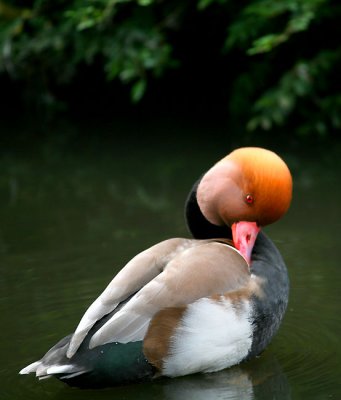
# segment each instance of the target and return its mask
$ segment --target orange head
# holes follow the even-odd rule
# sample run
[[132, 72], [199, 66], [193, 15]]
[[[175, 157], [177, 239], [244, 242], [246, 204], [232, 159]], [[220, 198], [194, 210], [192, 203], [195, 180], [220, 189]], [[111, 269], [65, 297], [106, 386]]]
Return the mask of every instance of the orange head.
[[[232, 228], [233, 236], [237, 249], [239, 240], [235, 236], [237, 231], [244, 232], [245, 240], [249, 237], [254, 237], [254, 242], [260, 227], [270, 224], [281, 218], [289, 208], [292, 196], [292, 180], [290, 172], [284, 161], [273, 152], [265, 149], [253, 147], [248, 147], [235, 150], [212, 167], [203, 177], [197, 189], [197, 200], [201, 211], [207, 220], [216, 225], [222, 225], [226, 224]], [[243, 229], [236, 229], [236, 225], [242, 222], [247, 222], [252, 232], [247, 233], [248, 229], [243, 224]]]

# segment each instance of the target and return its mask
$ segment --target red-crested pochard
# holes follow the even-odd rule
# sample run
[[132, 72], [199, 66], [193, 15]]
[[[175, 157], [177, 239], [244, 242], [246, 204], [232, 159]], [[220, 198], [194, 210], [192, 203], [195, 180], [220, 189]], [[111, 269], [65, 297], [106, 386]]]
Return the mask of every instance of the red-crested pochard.
[[149, 379], [160, 376], [174, 377], [200, 372], [218, 371], [254, 357], [264, 350], [278, 329], [288, 303], [289, 283], [286, 266], [274, 243], [261, 231], [262, 227], [280, 219], [289, 207], [292, 195], [292, 179], [288, 168], [283, 160], [273, 152], [260, 148], [241, 148], [234, 151], [217, 163], [202, 176], [192, 189], [186, 202], [185, 211], [188, 228], [195, 239], [175, 238], [163, 241], [140, 253], [127, 263], [85, 313], [74, 333], [64, 338], [48, 351], [43, 358], [21, 370], [21, 374], [35, 373], [40, 379], [53, 376], [73, 386], [87, 387], [108, 386]]

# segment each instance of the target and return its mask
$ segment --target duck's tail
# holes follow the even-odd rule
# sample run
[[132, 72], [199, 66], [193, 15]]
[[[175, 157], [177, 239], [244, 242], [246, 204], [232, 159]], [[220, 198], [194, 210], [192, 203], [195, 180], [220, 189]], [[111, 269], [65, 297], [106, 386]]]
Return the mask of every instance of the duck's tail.
[[70, 335], [60, 341], [47, 352], [41, 360], [32, 363], [20, 371], [19, 374], [26, 374], [35, 373], [40, 380], [54, 376], [62, 380], [66, 380], [89, 372], [89, 369], [79, 364], [76, 357], [73, 361], [66, 357], [66, 354], [72, 334]]
[[21, 370], [19, 374], [26, 374], [35, 373], [39, 379], [46, 379], [53, 376], [64, 382], [71, 386], [86, 388], [95, 388], [112, 386], [151, 379], [155, 373], [155, 369], [146, 359], [143, 353], [142, 342], [131, 342], [126, 344], [118, 343], [110, 343], [90, 349], [88, 346], [88, 339], [84, 342], [73, 357], [69, 359], [66, 354], [72, 334], [63, 339], [48, 351], [42, 359], [31, 364]]

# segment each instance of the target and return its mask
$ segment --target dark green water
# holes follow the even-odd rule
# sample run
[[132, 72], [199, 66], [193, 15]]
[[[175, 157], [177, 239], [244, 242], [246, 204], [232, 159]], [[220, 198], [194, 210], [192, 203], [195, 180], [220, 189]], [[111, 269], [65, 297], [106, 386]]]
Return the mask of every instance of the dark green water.
[[[41, 356], [59, 339], [74, 330], [83, 312], [117, 272], [132, 256], [151, 245], [169, 237], [188, 236], [183, 219], [183, 203], [193, 182], [216, 161], [231, 150], [231, 144], [238, 145], [238, 139], [231, 140], [222, 128], [214, 137], [209, 129], [173, 123], [161, 123], [150, 126], [139, 126], [132, 123], [99, 127], [94, 124], [87, 127], [86, 135], [82, 135], [78, 126], [55, 127], [53, 134], [36, 136], [32, 128], [28, 134], [12, 135], [9, 128], [2, 127], [2, 143], [0, 163], [0, 308], [1, 327], [0, 336], [0, 399], [178, 399], [341, 399], [340, 285], [341, 273], [339, 258], [341, 218], [340, 147], [303, 149], [293, 142], [276, 148], [292, 168], [295, 184], [294, 199], [290, 212], [283, 220], [266, 229], [280, 249], [287, 263], [291, 280], [291, 294], [287, 314], [278, 334], [264, 354], [250, 362], [219, 373], [156, 381], [149, 383], [96, 391], [72, 389], [53, 379], [39, 382], [32, 376], [19, 376], [17, 371]], [[159, 132], [158, 139], [143, 136], [144, 130]], [[253, 139], [252, 144], [266, 145], [265, 140]]]

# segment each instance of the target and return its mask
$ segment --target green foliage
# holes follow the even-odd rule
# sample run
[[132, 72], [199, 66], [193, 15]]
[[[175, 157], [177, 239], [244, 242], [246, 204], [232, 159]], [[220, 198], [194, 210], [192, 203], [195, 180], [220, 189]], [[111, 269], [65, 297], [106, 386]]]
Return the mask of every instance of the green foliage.
[[[313, 115], [309, 115], [310, 121], [299, 127], [302, 134], [308, 134], [310, 130], [319, 134], [323, 135], [327, 134], [329, 129], [340, 129], [340, 95], [334, 95], [323, 98], [319, 93], [323, 93], [326, 85], [320, 78], [329, 73], [336, 63], [341, 61], [341, 52], [322, 51], [316, 57], [308, 61], [298, 61], [291, 70], [283, 74], [277, 85], [268, 90], [255, 102], [254, 109], [256, 116], [251, 119], [248, 124], [249, 130], [253, 130], [259, 127], [265, 130], [270, 130], [273, 124], [282, 125], [286, 122], [288, 116], [294, 111], [302, 107], [307, 111], [307, 107], [313, 110], [317, 110], [319, 115], [318, 119]], [[323, 115], [323, 119], [319, 118]]]
[[[251, 132], [257, 129], [269, 130], [276, 126], [284, 126], [294, 119], [296, 132], [304, 135], [313, 133], [324, 135], [341, 128], [339, 116], [341, 112], [340, 101], [336, 79], [336, 74], [341, 66], [341, 48], [334, 32], [341, 14], [340, 6], [329, 0], [260, 0], [251, 2], [243, 8], [229, 27], [226, 43], [226, 52], [236, 47], [252, 57], [257, 57], [257, 61], [249, 61], [247, 72], [240, 75], [235, 86], [234, 98], [236, 103], [248, 102], [253, 114], [246, 125]], [[235, 108], [231, 107], [234, 112], [239, 113]]]
[[[227, 46], [231, 47], [237, 44], [248, 47], [250, 40], [253, 44], [247, 49], [247, 53], [251, 55], [268, 52], [272, 50], [277, 46], [289, 40], [293, 34], [307, 30], [311, 22], [318, 17], [320, 9], [329, 0], [262, 0], [252, 2], [242, 10], [239, 16], [231, 25], [229, 29], [229, 36], [227, 42]], [[278, 19], [285, 16], [285, 24], [279, 32], [264, 33], [270, 30], [275, 29], [278, 24]]]
[[[315, 133], [323, 135], [331, 131], [340, 129], [340, 88], [336, 82], [341, 65], [341, 51], [338, 28], [341, 14], [341, 5], [335, 0], [251, 0], [247, 2], [233, 2], [229, 0], [198, 0], [194, 2], [143, 0], [32, 0], [24, 7], [25, 2], [0, 0], [0, 71], [14, 79], [23, 81], [49, 105], [53, 100], [55, 87], [69, 84], [83, 65], [101, 65], [108, 80], [118, 80], [129, 86], [132, 101], [137, 102], [142, 99], [151, 81], [163, 76], [169, 68], [180, 67], [182, 61], [178, 48], [188, 31], [188, 24], [195, 20], [197, 29], [205, 32], [204, 17], [217, 18], [217, 24], [223, 24], [219, 47], [223, 43], [219, 60], [227, 65], [226, 71], [233, 88], [230, 92], [229, 107], [232, 120], [239, 124], [242, 119], [249, 130], [269, 130], [276, 126], [289, 126], [294, 123], [297, 132], [304, 134]], [[200, 49], [203, 61], [208, 58], [209, 48], [218, 45], [209, 41], [220, 39], [208, 32], [208, 39]], [[211, 76], [202, 76], [203, 81]], [[192, 48], [187, 50], [190, 57]], [[218, 19], [223, 14], [224, 19]]]
[[98, 60], [102, 62], [108, 79], [119, 78], [122, 82], [132, 84], [132, 100], [137, 101], [143, 96], [149, 76], [160, 76], [164, 69], [172, 66], [171, 47], [165, 38], [164, 25], [154, 16], [153, 0], [110, 0], [86, 0], [60, 1], [34, 0], [31, 9], [14, 8], [0, 1], [0, 15], [2, 19], [0, 25], [0, 71], [5, 71], [13, 78], [36, 82], [48, 89], [51, 83], [61, 84], [70, 82], [81, 64], [91, 64]]

